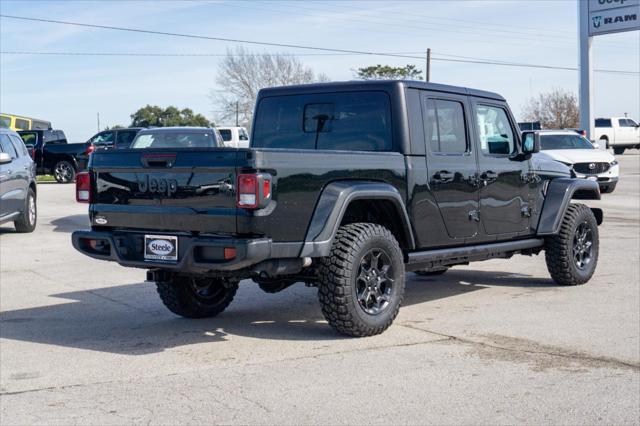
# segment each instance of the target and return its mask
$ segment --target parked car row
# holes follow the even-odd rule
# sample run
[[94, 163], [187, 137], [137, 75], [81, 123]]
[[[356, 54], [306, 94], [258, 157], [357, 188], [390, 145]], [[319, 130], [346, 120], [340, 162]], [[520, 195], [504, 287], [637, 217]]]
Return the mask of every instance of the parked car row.
[[[86, 169], [91, 153], [98, 150], [121, 149], [126, 149], [130, 147], [132, 142], [142, 127], [132, 127], [132, 128], [114, 129], [102, 131], [93, 136], [87, 141], [83, 143], [68, 143], [64, 131], [51, 129], [43, 130], [22, 130], [17, 132], [23, 140], [36, 166], [37, 175], [53, 175], [57, 182], [62, 183], [73, 182], [78, 171]], [[218, 132], [219, 146], [238, 148], [248, 148], [249, 144], [248, 133], [244, 127], [222, 127], [216, 128]]]

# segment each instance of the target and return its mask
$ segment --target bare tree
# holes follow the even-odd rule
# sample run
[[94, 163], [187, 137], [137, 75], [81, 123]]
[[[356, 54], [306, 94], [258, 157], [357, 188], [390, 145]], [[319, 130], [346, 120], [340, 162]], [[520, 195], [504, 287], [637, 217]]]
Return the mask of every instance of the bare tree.
[[577, 99], [575, 94], [571, 92], [566, 92], [561, 89], [556, 89], [547, 93], [542, 93], [537, 97], [530, 98], [525, 105], [523, 111], [523, 119], [526, 121], [540, 121], [543, 128], [554, 128], [558, 129], [567, 128], [577, 128], [579, 125], [579, 109]]
[[226, 55], [219, 66], [216, 82], [220, 87], [225, 88], [225, 94], [212, 90], [210, 95], [217, 118], [216, 122], [225, 123], [237, 123], [242, 126], [250, 126], [256, 99], [259, 89], [267, 87], [308, 83], [319, 81], [328, 81], [327, 77], [322, 74], [316, 76], [312, 69], [306, 66], [296, 57], [283, 54], [255, 54], [247, 51], [242, 47], [238, 47], [232, 50], [228, 49]]

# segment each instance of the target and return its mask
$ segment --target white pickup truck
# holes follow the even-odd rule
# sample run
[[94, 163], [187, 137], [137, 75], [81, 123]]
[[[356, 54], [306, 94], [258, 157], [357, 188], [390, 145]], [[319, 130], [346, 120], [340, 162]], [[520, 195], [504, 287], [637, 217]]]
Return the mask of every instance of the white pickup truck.
[[635, 148], [640, 149], [640, 125], [631, 119], [623, 117], [613, 117], [609, 118], [597, 118], [595, 121], [595, 129], [594, 140], [598, 141], [600, 145], [609, 148], [613, 148], [615, 154], [619, 155], [624, 153], [626, 148]]
[[217, 127], [217, 129], [220, 133], [222, 137], [223, 141], [225, 147], [242, 148], [249, 148], [249, 137], [247, 131], [244, 127]]

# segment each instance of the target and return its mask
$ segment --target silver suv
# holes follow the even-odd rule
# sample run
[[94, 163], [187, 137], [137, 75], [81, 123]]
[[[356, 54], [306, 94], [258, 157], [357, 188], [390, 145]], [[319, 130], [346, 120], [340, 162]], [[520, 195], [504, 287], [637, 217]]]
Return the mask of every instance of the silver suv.
[[17, 133], [8, 129], [0, 129], [0, 224], [13, 221], [17, 232], [31, 232], [36, 228], [37, 215], [36, 195], [37, 191], [36, 180], [36, 167], [23, 141]]

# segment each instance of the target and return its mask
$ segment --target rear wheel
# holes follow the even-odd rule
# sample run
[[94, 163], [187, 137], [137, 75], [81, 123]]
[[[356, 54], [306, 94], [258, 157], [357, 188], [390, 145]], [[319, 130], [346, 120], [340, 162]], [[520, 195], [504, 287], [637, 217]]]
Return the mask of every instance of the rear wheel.
[[624, 147], [614, 147], [613, 150], [614, 150], [614, 154], [618, 155], [622, 155], [624, 153], [625, 149]]
[[398, 243], [389, 230], [377, 224], [365, 223], [353, 223], [339, 228], [333, 243], [330, 256], [323, 259], [319, 269], [319, 289], [318, 293], [323, 313], [329, 324], [340, 333], [351, 336], [369, 336], [381, 333], [391, 325], [399, 310], [404, 295], [405, 277], [403, 255]]
[[58, 183], [69, 183], [74, 181], [76, 172], [72, 164], [67, 161], [63, 160], [55, 164], [53, 171], [54, 177]]
[[586, 283], [592, 276], [597, 265], [599, 250], [599, 237], [596, 219], [590, 208], [582, 204], [570, 204], [566, 211], [558, 234], [547, 238], [545, 244], [545, 255], [547, 267], [554, 281], [561, 285], [578, 285]]
[[37, 210], [36, 197], [34, 191], [29, 188], [25, 202], [25, 206], [19, 220], [15, 221], [14, 224], [17, 232], [25, 233], [29, 233], [34, 231], [36, 226], [37, 220]]
[[158, 293], [164, 305], [172, 312], [178, 315], [189, 318], [200, 318], [213, 317], [224, 311], [232, 301], [238, 288], [237, 282], [231, 282], [216, 278], [181, 276], [175, 276], [169, 281], [156, 283]]

